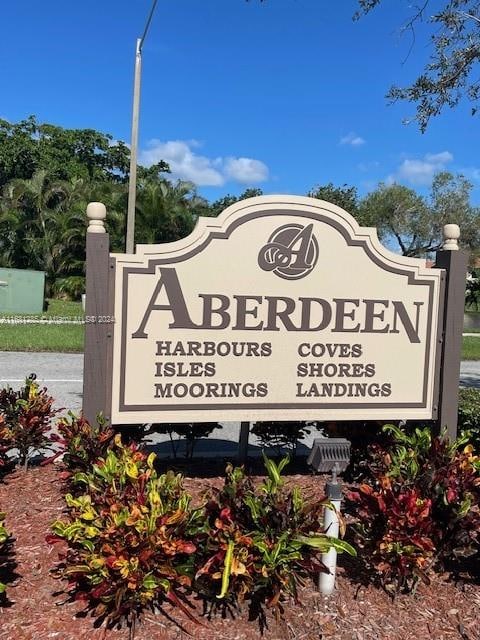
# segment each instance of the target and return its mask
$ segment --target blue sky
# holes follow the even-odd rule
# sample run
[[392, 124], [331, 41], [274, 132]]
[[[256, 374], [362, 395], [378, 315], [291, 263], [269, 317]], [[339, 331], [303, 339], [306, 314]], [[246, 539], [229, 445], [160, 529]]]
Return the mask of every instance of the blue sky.
[[[417, 76], [429, 54], [420, 28], [416, 44], [405, 63], [411, 40], [400, 37], [399, 29], [407, 15], [404, 2], [384, 0], [385, 5], [357, 23], [351, 19], [356, 7], [355, 0], [249, 0], [160, 0], [144, 49], [140, 135], [141, 160], [146, 164], [164, 158], [171, 164], [175, 176], [197, 182], [200, 192], [211, 200], [256, 185], [268, 193], [304, 194], [317, 183], [354, 184], [363, 195], [380, 181], [393, 179], [426, 193], [434, 171], [444, 169], [463, 173], [475, 183], [475, 201], [480, 201], [479, 119], [470, 117], [467, 104], [434, 119], [423, 136], [414, 123], [406, 127], [401, 121], [414, 113], [414, 106], [406, 103], [388, 106], [384, 95], [392, 83], [403, 85]], [[151, 0], [42, 0], [16, 0], [2, 6], [2, 37], [0, 43], [0, 69], [1, 79], [0, 116], [15, 122], [33, 113], [41, 120], [66, 127], [99, 129], [128, 142], [130, 138], [132, 90], [135, 41], [142, 31]]]

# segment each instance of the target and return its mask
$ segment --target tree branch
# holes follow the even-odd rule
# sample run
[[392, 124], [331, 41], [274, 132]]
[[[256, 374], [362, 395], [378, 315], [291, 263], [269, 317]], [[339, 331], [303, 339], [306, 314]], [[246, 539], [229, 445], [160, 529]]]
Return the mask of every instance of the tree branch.
[[475, 21], [480, 24], [480, 18], [471, 14], [461, 11], [456, 12], [463, 17], [469, 19], [471, 19]]

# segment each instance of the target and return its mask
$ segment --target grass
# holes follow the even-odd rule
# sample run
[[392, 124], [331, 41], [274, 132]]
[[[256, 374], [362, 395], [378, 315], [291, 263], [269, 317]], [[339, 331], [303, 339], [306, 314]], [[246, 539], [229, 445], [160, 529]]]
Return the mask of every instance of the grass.
[[466, 336], [468, 337], [463, 337], [462, 354], [462, 360], [480, 360], [480, 337], [470, 337]]
[[41, 314], [6, 313], [0, 313], [0, 317], [6, 317], [19, 316], [29, 318], [50, 318], [55, 316], [65, 318], [71, 318], [73, 319], [83, 317], [83, 312], [81, 302], [77, 302], [54, 299], [48, 299], [48, 310]]
[[40, 352], [45, 351], [71, 353], [83, 352], [84, 340], [84, 325], [23, 325], [19, 324], [15, 325], [0, 324], [0, 351], [33, 351]]
[[[35, 351], [39, 352], [46, 351], [71, 353], [83, 352], [84, 340], [84, 325], [80, 324], [0, 324], [0, 351]], [[80, 302], [75, 302], [53, 299], [49, 300], [48, 310], [41, 315], [19, 314], [0, 314], [0, 316], [26, 318], [30, 319], [37, 318], [52, 319], [56, 318], [63, 319], [83, 319], [83, 310]]]

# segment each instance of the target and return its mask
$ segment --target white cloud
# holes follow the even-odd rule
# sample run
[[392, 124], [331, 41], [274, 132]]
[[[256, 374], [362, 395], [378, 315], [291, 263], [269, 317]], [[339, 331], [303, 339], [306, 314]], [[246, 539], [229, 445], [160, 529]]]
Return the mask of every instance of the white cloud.
[[140, 163], [144, 165], [149, 166], [158, 162], [163, 159], [169, 164], [173, 177], [191, 181], [201, 186], [219, 186], [224, 183], [224, 179], [222, 175], [218, 170], [214, 168], [212, 160], [204, 156], [195, 153], [191, 148], [199, 145], [194, 141], [187, 142], [179, 140], [163, 142], [154, 138], [148, 144], [148, 149], [140, 152]]
[[268, 180], [269, 174], [268, 167], [262, 162], [258, 160], [243, 157], [239, 158], [230, 157], [225, 160], [224, 167], [225, 175], [229, 178], [237, 182], [244, 184], [251, 184], [261, 182]]
[[354, 132], [350, 132], [345, 136], [340, 139], [340, 143], [341, 145], [360, 146], [366, 143], [365, 139], [359, 136]]
[[407, 182], [413, 185], [420, 186], [427, 186], [431, 184], [434, 176], [437, 172], [444, 170], [449, 163], [453, 160], [453, 155], [447, 151], [434, 154], [428, 153], [421, 159], [405, 159], [396, 172], [387, 178], [387, 182], [400, 181]]
[[163, 160], [167, 162], [171, 169], [172, 177], [193, 182], [199, 186], [221, 186], [229, 180], [244, 184], [252, 184], [266, 181], [269, 177], [268, 167], [262, 162], [255, 159], [243, 157], [224, 157], [210, 158], [198, 153], [193, 149], [198, 149], [201, 145], [197, 140], [176, 140], [164, 142], [154, 139], [148, 142], [147, 149], [140, 152], [140, 163], [144, 165], [149, 166]]

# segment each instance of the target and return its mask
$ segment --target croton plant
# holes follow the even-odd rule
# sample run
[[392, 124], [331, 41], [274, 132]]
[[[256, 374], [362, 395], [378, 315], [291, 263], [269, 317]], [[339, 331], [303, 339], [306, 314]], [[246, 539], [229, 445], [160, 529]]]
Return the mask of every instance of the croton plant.
[[428, 581], [428, 570], [435, 565], [444, 567], [459, 557], [480, 555], [480, 460], [469, 443], [467, 434], [450, 443], [446, 437], [433, 436], [429, 427], [409, 429], [400, 429], [393, 425], [386, 425], [383, 432], [390, 437], [390, 444], [381, 447], [376, 445], [370, 458], [370, 473], [359, 488], [348, 493], [351, 511], [357, 520], [355, 541], [362, 551], [362, 557], [382, 585], [391, 593], [414, 590], [420, 580]]
[[46, 388], [41, 388], [37, 382], [35, 374], [31, 374], [25, 381], [25, 385], [16, 391], [9, 387], [0, 390], [0, 416], [2, 420], [0, 426], [0, 453], [14, 449], [18, 450], [19, 463], [27, 467], [30, 458], [36, 451], [51, 448], [51, 439], [49, 433], [51, 429], [52, 420], [62, 409], [54, 409], [54, 399], [48, 393]]
[[326, 501], [313, 497], [305, 499], [298, 488], [288, 489], [280, 473], [288, 462], [288, 458], [284, 458], [277, 466], [273, 460], [265, 458], [267, 477], [257, 489], [241, 468], [228, 467], [224, 488], [212, 491], [204, 510], [205, 528], [199, 539], [197, 556], [196, 588], [205, 595], [238, 604], [247, 599], [255, 610], [264, 602], [277, 613], [282, 613], [282, 599], [288, 595], [298, 601], [299, 585], [326, 569], [321, 560], [321, 554], [334, 547], [340, 552], [355, 554], [355, 550], [345, 541], [327, 536], [323, 528], [323, 518]]
[[197, 527], [198, 513], [190, 508], [190, 496], [183, 490], [181, 477], [171, 472], [158, 476], [154, 466], [155, 454], [146, 455], [134, 444], [125, 447], [117, 435], [114, 447], [87, 472], [76, 473], [75, 481], [84, 484], [86, 493], [76, 496], [66, 495], [69, 516], [52, 524], [53, 535], [48, 537], [49, 543], [66, 540], [69, 546], [57, 569], [57, 575], [68, 579], [68, 587], [77, 599], [84, 599], [94, 610], [96, 615], [112, 623], [126, 617], [133, 623], [144, 607], [160, 607], [167, 602], [174, 603], [190, 616], [190, 611], [182, 602], [184, 592], [190, 588], [194, 569], [194, 533]]

